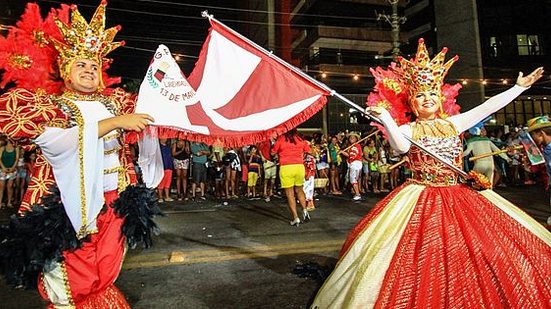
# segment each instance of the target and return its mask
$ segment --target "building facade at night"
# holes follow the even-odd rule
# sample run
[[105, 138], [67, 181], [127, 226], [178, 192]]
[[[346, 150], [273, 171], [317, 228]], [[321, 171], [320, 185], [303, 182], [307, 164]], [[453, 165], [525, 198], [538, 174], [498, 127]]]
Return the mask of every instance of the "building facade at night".
[[[527, 74], [540, 65], [550, 69], [551, 26], [547, 20], [551, 13], [551, 1], [541, 0], [518, 1], [510, 0], [499, 1], [495, 0], [473, 1], [411, 0], [405, 11], [408, 21], [405, 26], [411, 45], [420, 37], [424, 37], [435, 50], [447, 45], [450, 49], [450, 54], [460, 54], [460, 59], [450, 72], [448, 82], [462, 82], [463, 88], [458, 101], [466, 111], [484, 100], [510, 87], [514, 83], [519, 70]], [[544, 114], [551, 114], [551, 83], [548, 77], [544, 77], [540, 82], [527, 91], [514, 102], [496, 113], [491, 123], [498, 125], [516, 126], [525, 124], [528, 119]], [[405, 54], [413, 52], [412, 48], [404, 49]]]
[[[382, 13], [390, 13], [390, 7], [387, 0], [344, 0], [340, 1], [328, 0], [302, 1], [287, 0], [282, 2], [280, 9], [289, 11], [288, 30], [283, 22], [279, 32], [281, 45], [290, 44], [282, 56], [330, 87], [361, 106], [365, 106], [366, 97], [373, 86], [373, 80], [368, 68], [387, 64], [389, 60], [384, 58], [393, 47], [390, 23], [376, 17]], [[327, 107], [303, 125], [307, 127], [322, 127], [327, 133], [334, 133], [345, 130], [364, 130], [368, 128], [367, 122], [344, 103], [330, 96]], [[400, 4], [398, 10], [403, 11], [404, 5]], [[403, 41], [407, 39], [403, 34], [399, 40]]]
[[[448, 82], [462, 83], [463, 87], [457, 102], [467, 111], [487, 98], [511, 86], [520, 70], [527, 73], [539, 66], [551, 68], [550, 46], [551, 26], [546, 20], [551, 14], [551, 1], [541, 0], [519, 1], [414, 0], [398, 2], [398, 15], [408, 19], [401, 26], [400, 47], [403, 57], [409, 57], [415, 53], [418, 39], [422, 37], [433, 54], [445, 46], [449, 48], [449, 58], [458, 53], [460, 59], [449, 73]], [[364, 106], [366, 97], [374, 84], [368, 67], [385, 66], [391, 61], [392, 37], [390, 24], [383, 19], [377, 18], [380, 13], [388, 15], [392, 12], [389, 0], [344, 0], [340, 1], [318, 0], [305, 1], [283, 0], [274, 4], [275, 34], [275, 50], [278, 55], [302, 69], [360, 105]], [[492, 123], [496, 125], [521, 125], [534, 116], [551, 113], [551, 82], [546, 77], [509, 106], [495, 114]], [[327, 108], [303, 125], [307, 127], [325, 127], [330, 134], [343, 130], [365, 130], [368, 124], [352, 112], [347, 105], [331, 98]]]

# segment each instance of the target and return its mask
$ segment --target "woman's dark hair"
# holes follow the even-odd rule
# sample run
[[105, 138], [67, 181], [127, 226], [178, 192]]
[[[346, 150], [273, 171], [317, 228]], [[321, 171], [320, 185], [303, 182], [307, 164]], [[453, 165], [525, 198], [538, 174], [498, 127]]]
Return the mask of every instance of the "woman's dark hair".
[[299, 135], [297, 130], [296, 129], [292, 129], [284, 134], [284, 137], [286, 141], [295, 144], [302, 139], [301, 138]]

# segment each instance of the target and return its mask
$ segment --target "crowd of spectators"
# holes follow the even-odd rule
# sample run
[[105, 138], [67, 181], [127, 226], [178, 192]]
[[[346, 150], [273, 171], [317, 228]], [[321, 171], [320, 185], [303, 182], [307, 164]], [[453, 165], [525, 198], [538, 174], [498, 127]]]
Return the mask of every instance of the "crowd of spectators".
[[[178, 139], [160, 139], [165, 175], [157, 189], [159, 202], [215, 199], [226, 200], [241, 198], [270, 200], [284, 194], [279, 177], [280, 167], [279, 157], [274, 153], [275, 138], [257, 144], [240, 147], [226, 147], [220, 143], [209, 145]], [[359, 133], [353, 132], [340, 132], [330, 136], [316, 133], [310, 136], [301, 136], [309, 143], [310, 149], [304, 156], [305, 174], [304, 187], [309, 210], [313, 207], [314, 196], [327, 195], [339, 196], [345, 194], [355, 200], [365, 199], [368, 193], [383, 194], [402, 184], [411, 174], [405, 159], [391, 148], [380, 132], [364, 139], [370, 132]], [[493, 186], [512, 186], [545, 182], [546, 173], [543, 165], [531, 165], [523, 150], [518, 147], [521, 143], [519, 137], [521, 129], [515, 128], [505, 134], [500, 127], [499, 129], [482, 130], [496, 147], [504, 150], [505, 156], [493, 156], [495, 169], [493, 175]], [[13, 207], [19, 204], [30, 179], [36, 155], [34, 151], [27, 151], [15, 146], [4, 136], [0, 137], [0, 208]], [[466, 170], [472, 169], [474, 165], [467, 156], [464, 161]], [[467, 131], [463, 138], [466, 149], [472, 137]], [[327, 181], [314, 182], [319, 179]], [[135, 154], [137, 164], [137, 150]]]
[[[178, 139], [161, 140], [163, 159], [165, 166], [165, 177], [159, 187], [159, 202], [170, 201], [204, 200], [210, 197], [223, 200], [240, 198], [263, 199], [269, 203], [274, 197], [280, 197], [285, 190], [281, 187], [280, 173], [281, 167], [279, 156], [274, 152], [275, 138], [257, 144], [240, 147], [225, 147], [220, 143], [209, 145]], [[321, 195], [341, 195], [350, 193], [352, 199], [357, 201], [365, 198], [366, 192], [385, 193], [397, 186], [407, 178], [408, 170], [400, 163], [401, 157], [392, 150], [380, 134], [374, 135], [368, 139], [361, 139], [361, 134], [353, 132], [347, 133], [342, 132], [328, 137], [319, 133], [308, 136], [301, 136], [309, 145], [309, 150], [305, 152], [302, 162], [305, 168], [304, 188], [309, 208], [313, 208], [313, 197]], [[392, 164], [396, 164], [396, 168], [388, 169]], [[326, 181], [314, 182], [319, 179]]]

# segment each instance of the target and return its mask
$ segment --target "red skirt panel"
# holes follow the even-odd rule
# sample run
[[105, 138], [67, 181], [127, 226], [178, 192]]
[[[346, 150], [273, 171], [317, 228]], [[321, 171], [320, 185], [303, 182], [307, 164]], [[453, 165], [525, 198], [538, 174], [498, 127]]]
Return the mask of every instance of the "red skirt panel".
[[[67, 279], [66, 286], [70, 293], [72, 303], [78, 308], [90, 308], [84, 305], [91, 301], [95, 303], [100, 299], [99, 295], [106, 293], [111, 294], [120, 294], [120, 293], [113, 285], [120, 272], [125, 252], [124, 238], [121, 233], [121, 227], [123, 223], [123, 219], [116, 216], [112, 207], [106, 207], [106, 211], [101, 212], [97, 219], [97, 226], [98, 232], [90, 235], [88, 240], [84, 241], [82, 247], [72, 252], [67, 251], [63, 253], [65, 259], [63, 263]], [[118, 195], [117, 191], [105, 192], [106, 205], [110, 205], [117, 199]], [[50, 300], [41, 279], [39, 285], [39, 290], [45, 299]], [[117, 308], [119, 307], [105, 306], [109, 308]], [[122, 293], [117, 299], [123, 298]]]
[[[551, 247], [549, 243], [550, 236], [546, 230], [538, 236], [499, 207], [480, 193], [464, 185], [445, 187], [427, 187], [421, 192], [394, 253], [389, 256], [391, 260], [377, 295], [374, 307], [379, 308], [551, 308]], [[350, 233], [341, 252], [341, 257], [347, 255], [361, 234], [404, 186], [402, 186], [379, 203]], [[529, 225], [538, 223], [530, 219]]]

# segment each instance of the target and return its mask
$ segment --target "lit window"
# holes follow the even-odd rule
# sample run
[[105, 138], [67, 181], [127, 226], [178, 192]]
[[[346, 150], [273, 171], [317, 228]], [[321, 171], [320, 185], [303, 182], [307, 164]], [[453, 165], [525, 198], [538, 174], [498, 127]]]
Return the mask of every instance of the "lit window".
[[520, 56], [537, 55], [542, 55], [540, 47], [538, 35], [519, 34], [516, 36], [517, 40], [518, 53]]

